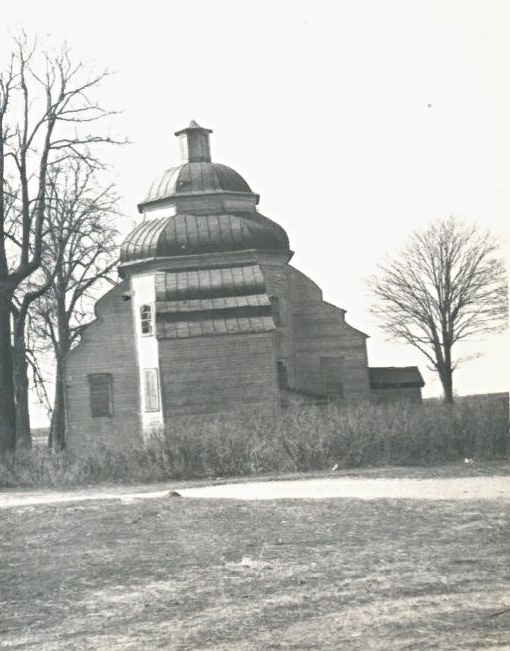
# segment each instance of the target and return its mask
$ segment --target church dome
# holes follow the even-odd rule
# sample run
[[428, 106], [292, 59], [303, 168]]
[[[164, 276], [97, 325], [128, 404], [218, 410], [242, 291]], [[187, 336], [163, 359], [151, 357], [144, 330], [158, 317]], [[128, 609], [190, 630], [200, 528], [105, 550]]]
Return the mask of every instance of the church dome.
[[157, 258], [206, 253], [215, 253], [256, 249], [289, 253], [289, 243], [286, 231], [276, 223], [258, 213], [200, 215], [186, 214], [177, 214], [155, 220], [148, 220], [142, 223], [129, 234], [122, 244], [120, 257], [121, 263], [126, 263]]
[[[168, 169], [151, 185], [145, 198], [138, 208], [147, 218], [128, 235], [121, 246], [121, 263], [126, 264], [151, 259], [210, 253], [232, 252], [256, 249], [290, 254], [288, 237], [284, 229], [257, 211], [258, 195], [254, 194], [242, 176], [228, 166], [211, 162], [209, 138], [210, 130], [201, 127], [193, 120], [188, 127], [176, 133], [180, 138], [182, 164]], [[162, 216], [156, 217], [158, 208], [163, 208]], [[164, 212], [167, 207], [171, 208], [170, 214]]]
[[248, 184], [240, 174], [228, 166], [211, 162], [209, 134], [213, 131], [201, 127], [193, 119], [188, 127], [174, 134], [179, 137], [181, 153], [181, 165], [173, 167], [167, 170], [152, 183], [145, 198], [138, 206], [140, 212], [152, 205], [162, 203], [169, 199], [201, 195], [233, 193], [253, 197], [258, 201], [258, 196], [253, 193]]

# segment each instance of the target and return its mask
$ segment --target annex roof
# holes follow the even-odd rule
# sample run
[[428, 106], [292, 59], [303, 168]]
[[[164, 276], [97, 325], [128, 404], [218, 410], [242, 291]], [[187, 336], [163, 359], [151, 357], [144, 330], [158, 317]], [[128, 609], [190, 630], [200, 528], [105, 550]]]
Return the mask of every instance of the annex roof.
[[373, 367], [369, 368], [369, 372], [370, 384], [372, 389], [398, 387], [423, 387], [425, 384], [418, 367], [414, 366], [408, 367]]

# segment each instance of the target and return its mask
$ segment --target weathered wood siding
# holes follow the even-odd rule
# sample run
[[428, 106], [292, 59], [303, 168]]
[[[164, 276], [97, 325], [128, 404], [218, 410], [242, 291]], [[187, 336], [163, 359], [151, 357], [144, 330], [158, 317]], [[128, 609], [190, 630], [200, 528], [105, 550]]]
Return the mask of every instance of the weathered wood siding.
[[278, 401], [277, 373], [272, 333], [260, 333], [203, 337], [174, 340], [160, 340], [160, 367], [166, 426], [171, 427], [172, 418], [176, 416], [211, 413], [233, 410], [241, 410], [246, 406], [259, 405], [268, 410], [274, 408]]
[[345, 323], [344, 310], [322, 301], [322, 292], [317, 285], [303, 274], [292, 267], [288, 265], [292, 327], [292, 343], [294, 354], [296, 388], [315, 393], [325, 393], [323, 365], [320, 358], [341, 358], [344, 376], [343, 387], [343, 395], [345, 399], [369, 398], [370, 391], [366, 345], [366, 335]]
[[[128, 282], [121, 282], [95, 304], [97, 318], [84, 332], [80, 344], [68, 354], [66, 369], [66, 396], [68, 415], [68, 447], [76, 451], [86, 448], [91, 451], [96, 444], [114, 446], [122, 446], [130, 442], [140, 442], [140, 432], [138, 374], [135, 351], [135, 342], [130, 301], [122, 300], [122, 293], [128, 291]], [[112, 378], [113, 415], [109, 417], [91, 417], [88, 374], [109, 373]]]
[[386, 403], [408, 402], [413, 403], [422, 403], [421, 387], [396, 387], [395, 388], [377, 389], [372, 389], [372, 401], [377, 404]]
[[[311, 280], [289, 265], [285, 255], [267, 252], [244, 252], [235, 256], [236, 263], [249, 259], [260, 264], [269, 297], [278, 297], [282, 324], [270, 332], [157, 340], [164, 424], [171, 429], [172, 420], [180, 417], [235, 412], [251, 407], [262, 408], [267, 414], [278, 407], [280, 398], [277, 370], [279, 360], [284, 362], [289, 388], [316, 394], [332, 392], [346, 399], [370, 398], [365, 335], [345, 322], [343, 310], [324, 302], [320, 288]], [[122, 293], [128, 291], [128, 281], [123, 281], [97, 303], [98, 318], [85, 332], [81, 343], [69, 356], [67, 367], [67, 396], [69, 419], [69, 444], [73, 450], [96, 442], [121, 445], [128, 441], [141, 442], [140, 420], [139, 373], [131, 302], [122, 300]], [[107, 373], [112, 375], [113, 416], [91, 418], [88, 374]], [[203, 257], [218, 260], [218, 255]]]
[[286, 256], [275, 254], [262, 254], [257, 257], [263, 273], [266, 286], [267, 294], [278, 298], [280, 309], [280, 323], [275, 330], [273, 335], [275, 350], [275, 365], [277, 360], [284, 361], [287, 371], [287, 379], [290, 387], [296, 385], [292, 321], [292, 310], [288, 266], [286, 262]]

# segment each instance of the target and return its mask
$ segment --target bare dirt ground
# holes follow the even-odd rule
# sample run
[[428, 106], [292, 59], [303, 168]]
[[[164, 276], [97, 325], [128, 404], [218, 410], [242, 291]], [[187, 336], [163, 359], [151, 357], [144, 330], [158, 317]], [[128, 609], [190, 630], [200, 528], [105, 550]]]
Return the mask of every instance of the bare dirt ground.
[[[353, 471], [299, 481], [238, 482], [207, 487], [180, 483], [140, 487], [104, 487], [61, 493], [54, 491], [10, 491], [2, 494], [3, 507], [0, 516], [0, 649], [45, 651], [150, 651], [154, 649], [210, 651], [320, 650], [331, 649], [344, 651], [465, 650], [501, 651], [510, 649], [510, 551], [508, 470], [502, 463], [489, 466], [455, 466], [439, 468]], [[268, 490], [274, 499], [252, 499]], [[170, 498], [169, 490], [178, 490], [183, 498]], [[220, 498], [219, 489], [229, 494], [227, 499]], [[215, 490], [217, 499], [208, 499]]]

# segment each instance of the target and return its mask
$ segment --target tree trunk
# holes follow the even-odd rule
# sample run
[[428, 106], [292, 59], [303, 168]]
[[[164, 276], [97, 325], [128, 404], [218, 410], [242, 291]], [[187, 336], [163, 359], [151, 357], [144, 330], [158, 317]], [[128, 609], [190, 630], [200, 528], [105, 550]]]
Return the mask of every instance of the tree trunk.
[[54, 450], [59, 451], [65, 449], [66, 441], [66, 424], [65, 401], [65, 371], [62, 359], [57, 359], [55, 394], [50, 430], [49, 444]]
[[13, 359], [14, 375], [15, 398], [16, 420], [16, 446], [23, 447], [29, 449], [32, 447], [32, 441], [29, 410], [29, 385], [26, 353], [25, 330], [25, 315], [23, 312], [15, 319], [14, 334]]
[[7, 292], [0, 293], [0, 451], [14, 451], [16, 443], [16, 423], [13, 366], [11, 336], [11, 295]]
[[52, 416], [49, 441], [52, 448], [58, 451], [65, 449], [66, 445], [66, 415], [65, 392], [65, 364], [67, 355], [70, 349], [70, 339], [68, 319], [65, 308], [65, 293], [61, 291], [61, 297], [57, 302], [57, 316], [58, 344], [55, 349], [56, 359], [56, 381], [54, 406]]
[[443, 400], [445, 404], [454, 404], [453, 389], [453, 377], [452, 379], [453, 372], [451, 368], [444, 366], [439, 372], [441, 382], [443, 390], [444, 396]]
[[453, 393], [453, 374], [451, 350], [451, 340], [448, 334], [445, 331], [443, 335], [444, 349], [444, 370], [441, 379], [444, 392], [444, 402], [447, 404], [453, 404], [454, 400]]

